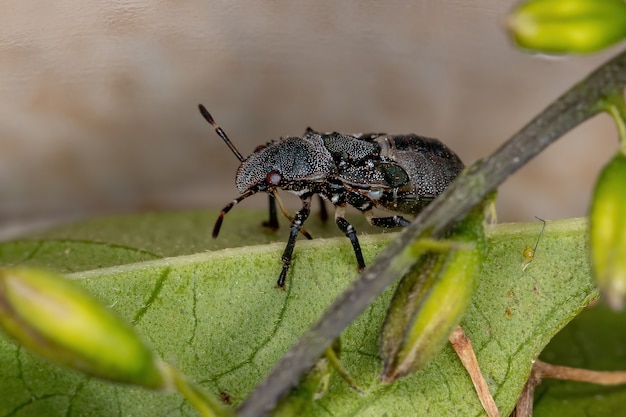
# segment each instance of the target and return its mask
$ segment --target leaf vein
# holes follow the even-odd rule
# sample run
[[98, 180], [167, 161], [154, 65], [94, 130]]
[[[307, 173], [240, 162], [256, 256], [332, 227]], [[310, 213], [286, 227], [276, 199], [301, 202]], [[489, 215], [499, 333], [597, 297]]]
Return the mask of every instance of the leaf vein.
[[167, 267], [169, 268], [165, 268], [155, 283], [154, 287], [148, 299], [142, 305], [131, 322], [136, 325], [142, 318], [147, 312], [149, 308], [158, 297], [162, 289], [163, 289], [164, 283], [171, 271], [171, 268]]

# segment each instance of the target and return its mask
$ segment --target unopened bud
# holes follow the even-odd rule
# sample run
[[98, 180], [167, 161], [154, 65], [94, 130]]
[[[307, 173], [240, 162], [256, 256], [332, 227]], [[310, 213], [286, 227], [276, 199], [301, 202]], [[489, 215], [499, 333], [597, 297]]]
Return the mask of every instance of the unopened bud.
[[592, 269], [600, 289], [611, 307], [615, 309], [622, 309], [626, 293], [626, 156], [620, 150], [603, 169], [596, 184], [590, 211], [590, 238]]
[[390, 383], [403, 376], [420, 369], [430, 362], [441, 349], [454, 329], [458, 325], [466, 311], [477, 286], [485, 250], [484, 224], [486, 203], [479, 205], [462, 221], [458, 224], [447, 240], [448, 248], [443, 250], [439, 248], [422, 255], [419, 261], [401, 281], [392, 299], [384, 325], [381, 340], [381, 353], [383, 360], [383, 369], [381, 380], [386, 383]]
[[540, 52], [555, 53], [588, 53], [597, 51], [615, 43], [626, 37], [626, 3], [622, 0], [530, 0], [521, 4], [511, 15], [508, 20], [508, 28], [514, 40], [520, 47]]
[[148, 349], [131, 327], [77, 284], [59, 275], [41, 270], [26, 268], [0, 269], [0, 327], [19, 343], [31, 351], [57, 364], [84, 372], [94, 376], [116, 381], [136, 384], [150, 388], [163, 388], [165, 384], [162, 362]]

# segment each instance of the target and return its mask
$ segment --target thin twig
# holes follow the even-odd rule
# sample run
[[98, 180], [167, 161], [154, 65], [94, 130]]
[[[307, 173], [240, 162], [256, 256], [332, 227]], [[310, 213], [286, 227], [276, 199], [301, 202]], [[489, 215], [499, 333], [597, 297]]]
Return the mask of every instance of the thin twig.
[[466, 335], [461, 327], [457, 326], [449, 338], [450, 343], [470, 376], [480, 402], [489, 417], [500, 417], [500, 413], [490, 392], [486, 381], [481, 371], [470, 340]]
[[550, 364], [540, 360], [536, 360], [516, 406], [513, 417], [532, 417], [533, 413], [533, 407], [534, 393], [537, 386], [546, 378], [584, 382], [602, 385], [621, 385], [626, 384], [626, 371], [596, 371], [585, 369]]
[[626, 371], [596, 371], [585, 369], [550, 364], [540, 360], [536, 360], [533, 367], [533, 372], [537, 377], [542, 379], [546, 378], [584, 382], [602, 385], [619, 385], [626, 384]]
[[541, 379], [531, 370], [531, 373], [528, 380], [527, 380], [521, 393], [515, 408], [512, 413], [510, 417], [532, 417], [533, 413], [534, 400], [534, 396], [535, 388], [541, 383]]
[[471, 167], [431, 204], [425, 208], [407, 228], [362, 272], [348, 289], [335, 300], [322, 316], [296, 343], [282, 358], [268, 376], [248, 397], [238, 410], [241, 417], [260, 417], [269, 412], [321, 355], [324, 351], [358, 315], [364, 311], [387, 287], [406, 273], [416, 260], [410, 253], [411, 242], [424, 237], [440, 237], [444, 232], [461, 219], [489, 193], [496, 189], [506, 178], [515, 172], [559, 137], [585, 120], [602, 110], [598, 104], [603, 97], [623, 91], [626, 80], [626, 51], [605, 64], [554, 102], [500, 148], [494, 154]]

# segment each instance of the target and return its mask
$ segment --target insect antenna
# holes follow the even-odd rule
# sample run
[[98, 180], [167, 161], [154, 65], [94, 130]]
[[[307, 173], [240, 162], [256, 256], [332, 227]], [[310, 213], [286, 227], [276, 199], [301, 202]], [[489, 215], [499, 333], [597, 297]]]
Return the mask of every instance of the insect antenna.
[[203, 105], [199, 104], [199, 108], [200, 112], [205, 119], [214, 127], [216, 132], [224, 141], [239, 160], [241, 162], [245, 161], [242, 155], [228, 137], [222, 128], [218, 125], [216, 123], [211, 115]]
[[257, 192], [255, 189], [249, 189], [244, 193], [240, 196], [235, 199], [221, 210], [220, 214], [214, 226], [212, 234], [213, 239], [217, 237], [221, 228], [222, 223], [225, 216], [232, 208], [243, 200], [253, 195]]

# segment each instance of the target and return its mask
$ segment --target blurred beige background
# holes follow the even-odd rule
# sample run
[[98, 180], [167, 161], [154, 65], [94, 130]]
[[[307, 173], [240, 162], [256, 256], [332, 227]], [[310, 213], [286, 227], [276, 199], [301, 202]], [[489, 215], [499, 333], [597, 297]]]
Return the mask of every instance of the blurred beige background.
[[[233, 179], [238, 162], [197, 111], [197, 103], [204, 103], [245, 155], [269, 139], [302, 133], [305, 127], [348, 132], [385, 131], [392, 133], [414, 132], [443, 139], [468, 164], [488, 154], [573, 83], [620, 50], [619, 46], [599, 55], [552, 59], [524, 54], [512, 48], [502, 28], [505, 16], [515, 2], [506, 0], [336, 1], [207, 1], [195, 0], [147, 1], [4, 0], [0, 9], [0, 236], [7, 237], [50, 221], [115, 212], [222, 207], [237, 195]], [[595, 174], [616, 148], [616, 133], [608, 117], [601, 116], [578, 128], [504, 184], [498, 202], [500, 220], [532, 220], [534, 215], [548, 219], [585, 214]], [[265, 197], [246, 200], [245, 206], [266, 207]]]

